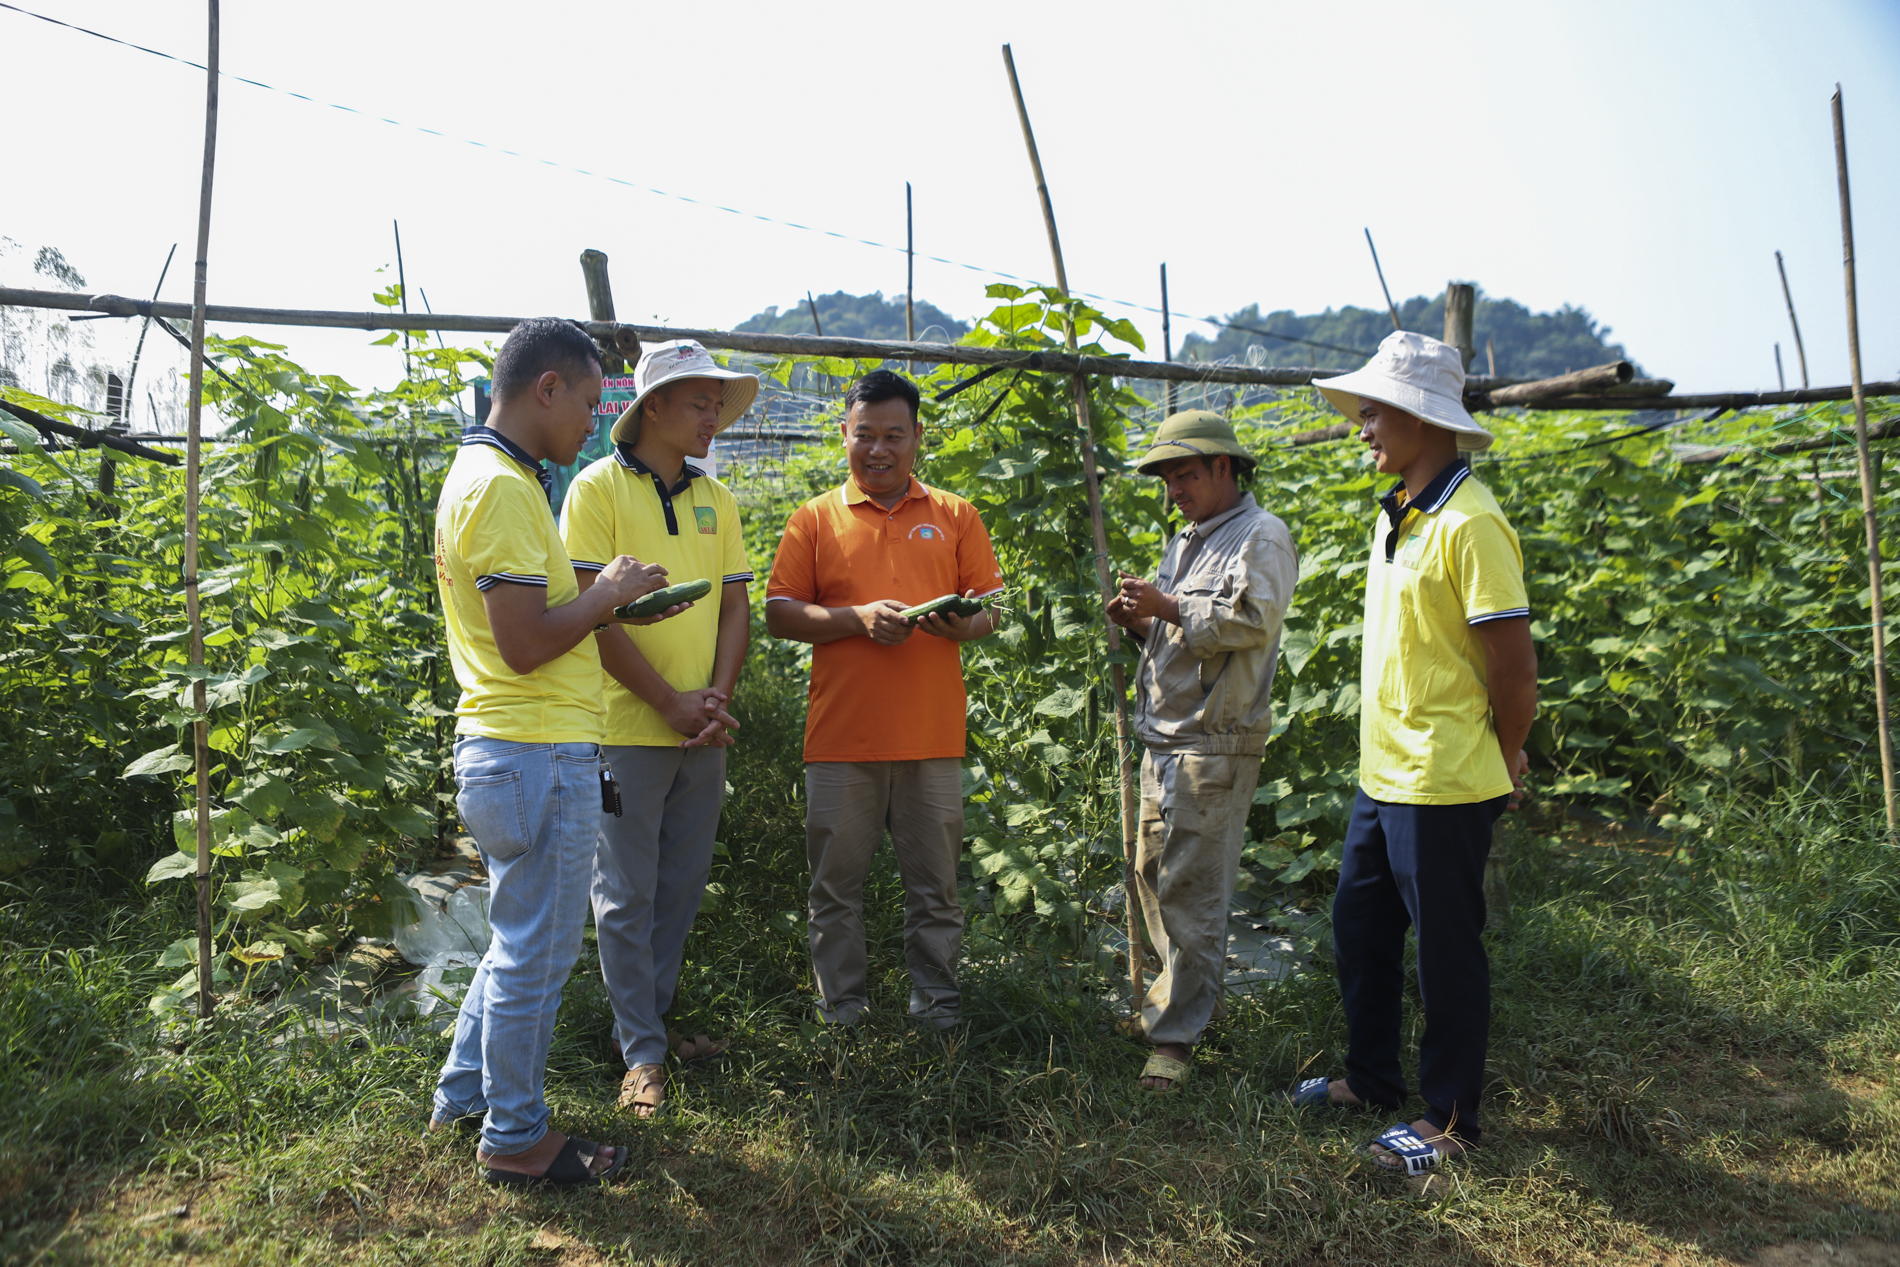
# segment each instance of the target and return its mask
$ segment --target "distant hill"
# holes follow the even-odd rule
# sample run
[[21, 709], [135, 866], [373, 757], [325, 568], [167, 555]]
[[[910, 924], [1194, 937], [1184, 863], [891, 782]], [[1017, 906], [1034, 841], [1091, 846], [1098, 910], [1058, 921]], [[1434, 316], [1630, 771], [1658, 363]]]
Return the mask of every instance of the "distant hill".
[[[901, 295], [887, 301], [880, 291], [859, 297], [840, 291], [814, 297], [823, 333], [828, 336], [881, 340], [903, 340], [906, 335], [904, 302]], [[740, 332], [783, 334], [815, 334], [809, 308], [801, 298], [782, 311], [774, 305], [733, 327]], [[948, 337], [933, 332], [927, 341], [954, 342], [970, 331], [970, 324], [954, 319], [930, 303], [918, 301], [913, 306], [916, 333], [921, 342], [930, 326], [940, 327]]]
[[[1209, 338], [1191, 331], [1176, 350], [1177, 360], [1230, 360], [1263, 365], [1295, 365], [1355, 369], [1393, 328], [1386, 310], [1351, 307], [1304, 315], [1285, 310], [1262, 313], [1257, 304], [1226, 315], [1225, 322], [1251, 330], [1228, 328]], [[1610, 327], [1602, 326], [1585, 309], [1569, 304], [1551, 313], [1533, 313], [1514, 300], [1489, 298], [1479, 289], [1474, 316], [1474, 374], [1488, 373], [1484, 343], [1491, 339], [1498, 375], [1541, 378], [1629, 357], [1622, 344], [1609, 342]], [[1401, 328], [1443, 337], [1444, 296], [1416, 296], [1399, 304]], [[1258, 331], [1292, 336], [1356, 351], [1329, 350], [1277, 339]]]

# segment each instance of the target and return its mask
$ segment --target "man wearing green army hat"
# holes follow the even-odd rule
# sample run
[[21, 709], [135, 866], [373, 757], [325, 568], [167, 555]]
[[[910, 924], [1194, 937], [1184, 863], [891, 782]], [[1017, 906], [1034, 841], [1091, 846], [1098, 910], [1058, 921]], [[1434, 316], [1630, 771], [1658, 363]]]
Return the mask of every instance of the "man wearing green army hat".
[[1150, 941], [1162, 961], [1162, 971], [1138, 1006], [1135, 1024], [1155, 1048], [1141, 1074], [1143, 1088], [1162, 1093], [1179, 1087], [1189, 1073], [1191, 1052], [1219, 1003], [1223, 986], [1228, 916], [1247, 818], [1272, 722], [1270, 696], [1282, 625], [1297, 577], [1297, 554], [1287, 527], [1244, 490], [1256, 465], [1225, 420], [1210, 411], [1186, 411], [1166, 418], [1137, 469], [1164, 481], [1169, 500], [1190, 523], [1167, 544], [1154, 582], [1124, 574], [1106, 614], [1143, 644], [1136, 675], [1134, 729], [1142, 744], [1140, 828], [1135, 883]]

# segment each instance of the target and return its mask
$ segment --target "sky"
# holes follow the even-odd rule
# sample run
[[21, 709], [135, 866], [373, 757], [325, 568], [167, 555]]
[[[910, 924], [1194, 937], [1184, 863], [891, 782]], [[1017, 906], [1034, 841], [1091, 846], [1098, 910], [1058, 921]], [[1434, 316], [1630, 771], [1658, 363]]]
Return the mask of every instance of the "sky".
[[[937, 4], [366, 3], [329, 0], [320, 5], [227, 3], [208, 285], [211, 303], [361, 310], [394, 278], [396, 221], [413, 305], [454, 313], [587, 316], [579, 252], [606, 251], [620, 320], [720, 328], [809, 291], [904, 292], [904, 183], [914, 187], [917, 295], [965, 318], [987, 310], [993, 273], [1052, 280], [1048, 245], [999, 49], [1013, 45], [1076, 291], [1154, 307], [1164, 261], [1177, 314], [1382, 305], [1361, 229], [1371, 228], [1394, 296], [1437, 293], [1453, 278], [1540, 310], [1586, 306], [1649, 371], [1689, 391], [1773, 389], [1778, 340], [1792, 381], [1799, 376], [1773, 255], [1783, 251], [1815, 385], [1848, 381], [1840, 222], [1828, 97], [1843, 84], [1853, 183], [1863, 361], [1868, 379], [1900, 377], [1900, 4], [1867, 0], [1537, 3], [988, 3]], [[97, 291], [149, 296], [169, 247], [181, 244], [162, 297], [189, 301], [203, 138], [204, 73], [0, 7], [9, 107], [0, 119], [2, 282], [30, 286], [33, 252], [55, 245]], [[202, 62], [204, 4], [153, 0], [19, 0], [20, 7]], [[401, 357], [361, 332], [250, 328], [310, 367], [371, 387], [395, 380]], [[101, 348], [129, 348], [129, 322], [95, 322]], [[1106, 303], [1135, 322], [1160, 354], [1157, 314]]]

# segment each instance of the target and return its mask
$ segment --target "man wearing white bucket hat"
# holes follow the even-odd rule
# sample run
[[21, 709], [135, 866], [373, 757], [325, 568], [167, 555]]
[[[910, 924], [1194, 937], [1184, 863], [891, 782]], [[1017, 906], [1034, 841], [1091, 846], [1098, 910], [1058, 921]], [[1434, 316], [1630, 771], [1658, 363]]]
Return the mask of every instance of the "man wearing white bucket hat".
[[615, 452], [589, 465], [570, 486], [562, 512], [562, 534], [583, 591], [604, 561], [629, 552], [666, 568], [670, 583], [713, 580], [717, 596], [658, 624], [609, 626], [598, 633], [606, 717], [603, 753], [626, 811], [604, 814], [591, 887], [602, 973], [615, 1013], [614, 1039], [627, 1064], [619, 1100], [640, 1116], [651, 1116], [664, 1100], [666, 1054], [688, 1061], [717, 1057], [727, 1045], [704, 1034], [683, 1038], [669, 1033], [663, 1018], [674, 1002], [685, 942], [707, 882], [725, 785], [725, 750], [737, 725], [726, 710], [737, 685], [749, 638], [748, 585], [751, 581], [736, 498], [725, 486], [692, 463], [707, 456], [713, 437], [743, 415], [757, 395], [757, 377], [725, 369], [695, 340], [675, 340], [648, 346], [634, 370], [636, 397], [611, 428]]
[[1458, 349], [1420, 334], [1395, 331], [1362, 370], [1314, 383], [1357, 426], [1378, 471], [1400, 479], [1382, 498], [1371, 533], [1363, 629], [1360, 788], [1346, 836], [1333, 916], [1333, 938], [1349, 1035], [1345, 1078], [1309, 1078], [1291, 1092], [1299, 1106], [1368, 1104], [1396, 1111], [1408, 1097], [1400, 1062], [1403, 943], [1407, 925], [1417, 930], [1417, 971], [1426, 1025], [1418, 1051], [1423, 1118], [1389, 1128], [1370, 1147], [1378, 1165], [1415, 1176], [1477, 1142], [1490, 1010], [1488, 961], [1481, 939], [1486, 914], [1481, 882], [1494, 822], [1519, 796], [1529, 760], [1523, 750], [1535, 712], [1537, 670], [1518, 539], [1491, 492], [1476, 480], [1463, 454], [1487, 449], [1493, 438], [1462, 406], [1464, 371]]

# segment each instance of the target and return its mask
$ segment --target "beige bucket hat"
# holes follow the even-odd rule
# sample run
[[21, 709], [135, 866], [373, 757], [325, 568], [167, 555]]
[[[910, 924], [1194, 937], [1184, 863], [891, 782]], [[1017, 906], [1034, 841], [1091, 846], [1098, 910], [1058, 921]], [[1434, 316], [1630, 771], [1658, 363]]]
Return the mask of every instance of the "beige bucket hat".
[[755, 375], [726, 369], [718, 364], [697, 340], [681, 339], [647, 345], [634, 371], [636, 396], [614, 423], [610, 435], [615, 443], [638, 442], [641, 404], [655, 389], [682, 378], [711, 378], [725, 381], [718, 430], [723, 431], [745, 413], [757, 396], [759, 381]]
[[1313, 384], [1352, 424], [1359, 424], [1359, 398], [1368, 398], [1395, 407], [1456, 434], [1458, 448], [1472, 453], [1490, 447], [1494, 437], [1475, 420], [1462, 404], [1465, 375], [1460, 351], [1451, 345], [1416, 332], [1396, 331], [1384, 338], [1372, 359], [1362, 369], [1335, 377], [1313, 380]]

